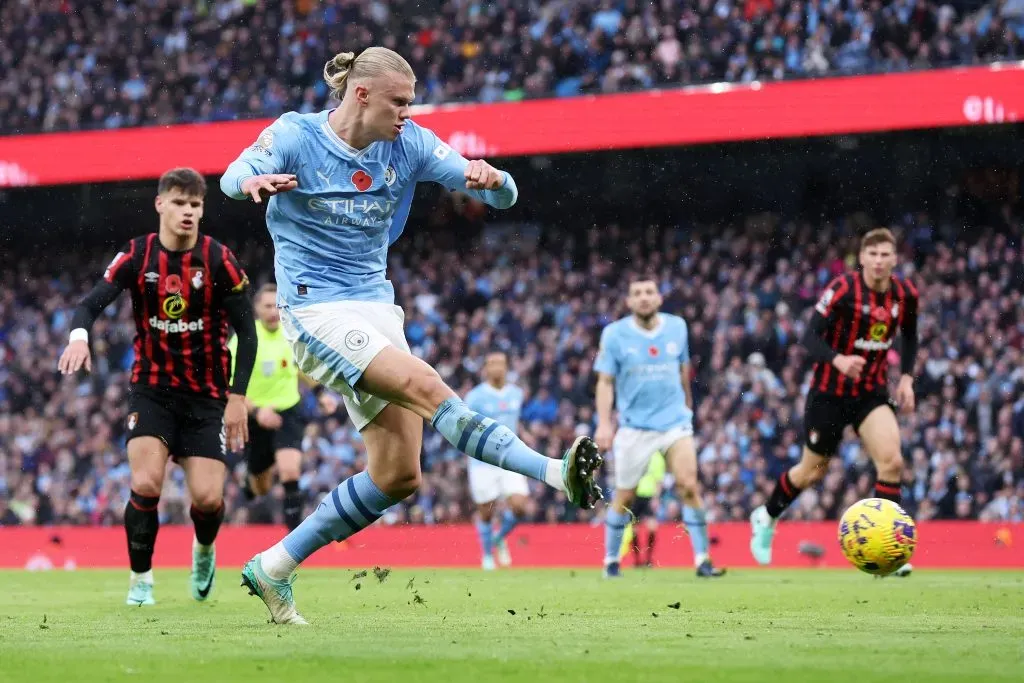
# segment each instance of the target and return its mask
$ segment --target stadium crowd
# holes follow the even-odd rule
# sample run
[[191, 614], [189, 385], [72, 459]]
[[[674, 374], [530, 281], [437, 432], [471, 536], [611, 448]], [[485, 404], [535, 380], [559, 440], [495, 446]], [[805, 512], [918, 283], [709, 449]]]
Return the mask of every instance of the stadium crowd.
[[[528, 391], [523, 416], [527, 441], [556, 458], [576, 434], [594, 429], [592, 361], [601, 327], [624, 313], [623, 294], [628, 273], [640, 268], [657, 273], [667, 310], [689, 320], [694, 368], [699, 463], [712, 520], [741, 519], [763, 501], [779, 473], [799, 457], [807, 367], [799, 340], [814, 301], [830, 278], [855, 265], [856, 232], [868, 225], [860, 214], [830, 223], [784, 222], [769, 214], [725, 225], [690, 225], [666, 229], [605, 225], [576, 233], [520, 230], [509, 240], [510, 225], [487, 225], [470, 245], [438, 244], [438, 234], [412, 226], [393, 251], [390, 273], [405, 311], [409, 345], [463, 395], [476, 382], [484, 354], [497, 346], [509, 350], [513, 378]], [[902, 273], [916, 281], [922, 296], [916, 413], [901, 419], [905, 451], [904, 501], [917, 518], [1024, 519], [1024, 224], [1006, 211], [986, 226], [953, 233], [939, 229], [926, 213], [913, 213], [893, 226], [902, 237]], [[54, 366], [67, 337], [71, 308], [110, 256], [110, 248], [62, 254], [57, 261], [19, 258], [14, 249], [0, 252], [0, 524], [118, 524], [130, 487], [124, 444], [124, 408], [133, 332], [128, 296], [109, 308], [93, 329], [93, 374], [61, 380]], [[466, 491], [465, 458], [427, 428], [423, 452], [424, 486], [414, 497], [387, 512], [385, 524], [465, 521], [473, 510]], [[321, 416], [312, 394], [302, 403], [308, 417], [302, 485], [308, 505], [366, 464], [364, 447], [342, 413]], [[804, 493], [790, 514], [801, 519], [835, 518], [847, 504], [870, 494], [874, 474], [851, 431], [821, 488]], [[246, 504], [239, 489], [245, 465], [238, 463], [227, 494], [230, 523], [271, 521], [281, 507], [267, 500]], [[592, 519], [546, 487], [535, 483], [530, 518], [550, 522]], [[189, 503], [179, 468], [174, 468], [161, 501], [164, 521], [186, 521]], [[251, 244], [237, 251], [257, 286], [271, 275], [269, 248]], [[670, 477], [655, 506], [663, 520], [679, 517]], [[894, 381], [899, 364], [895, 347], [890, 357]]]
[[737, 82], [933, 68], [1024, 58], [1024, 0], [652, 0], [208, 0], [11, 0], [0, 4], [0, 129], [4, 134], [272, 117], [288, 110], [315, 111], [328, 99], [320, 73], [325, 60], [339, 52], [381, 43], [406, 55], [418, 75], [418, 99], [424, 103], [459, 101], [503, 101], [727, 81]]

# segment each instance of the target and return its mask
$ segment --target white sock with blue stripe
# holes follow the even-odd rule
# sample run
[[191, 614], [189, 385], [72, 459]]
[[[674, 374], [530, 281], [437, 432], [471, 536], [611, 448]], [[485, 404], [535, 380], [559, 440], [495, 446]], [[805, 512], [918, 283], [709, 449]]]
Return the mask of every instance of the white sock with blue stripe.
[[346, 480], [323, 499], [315, 511], [273, 548], [262, 554], [261, 567], [273, 579], [282, 580], [288, 578], [295, 567], [319, 549], [332, 542], [344, 540], [377, 521], [386, 509], [398, 501], [393, 500], [383, 493], [374, 483], [367, 472], [363, 471]]
[[435, 429], [460, 451], [474, 458], [503, 469], [519, 473], [536, 480], [543, 481], [555, 488], [564, 491], [564, 485], [561, 474], [561, 460], [549, 458], [531, 449], [507, 427], [470, 409], [464, 402], [457, 398], [450, 398], [441, 404], [431, 421]]

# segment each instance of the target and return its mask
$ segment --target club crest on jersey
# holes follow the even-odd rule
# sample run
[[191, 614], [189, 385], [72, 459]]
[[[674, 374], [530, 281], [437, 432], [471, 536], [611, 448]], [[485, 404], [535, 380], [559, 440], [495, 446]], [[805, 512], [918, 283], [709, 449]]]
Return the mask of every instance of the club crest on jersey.
[[205, 269], [201, 268], [190, 268], [190, 279], [193, 289], [198, 290], [202, 289], [205, 281]]
[[666, 351], [668, 354], [673, 356], [679, 354], [679, 349], [678, 345], [674, 342], [669, 342], [666, 346]]
[[352, 174], [351, 179], [352, 184], [358, 191], [363, 192], [369, 190], [372, 185], [373, 179], [369, 174], [362, 170], [357, 170]]
[[397, 174], [395, 169], [391, 164], [385, 169], [384, 180], [385, 184], [389, 187], [393, 186], [397, 179]]
[[171, 295], [179, 294], [182, 287], [182, 281], [180, 276], [176, 274], [170, 274], [165, 279], [165, 291]]

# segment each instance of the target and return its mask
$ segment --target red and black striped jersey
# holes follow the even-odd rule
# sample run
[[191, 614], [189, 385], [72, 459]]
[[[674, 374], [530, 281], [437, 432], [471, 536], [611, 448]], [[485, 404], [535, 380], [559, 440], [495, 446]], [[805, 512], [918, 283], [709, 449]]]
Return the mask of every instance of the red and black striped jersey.
[[[866, 359], [866, 363], [860, 377], [855, 380], [840, 373], [831, 362], [819, 358], [813, 368], [812, 390], [835, 396], [856, 396], [866, 392], [884, 391], [887, 385], [889, 364], [888, 354], [893, 345], [897, 330], [902, 330], [904, 337], [904, 353], [916, 354], [917, 340], [918, 291], [910, 281], [894, 275], [890, 276], [890, 285], [884, 293], [873, 290], [867, 285], [862, 273], [842, 275], [831, 282], [821, 296], [815, 307], [814, 315], [822, 318], [812, 319], [812, 327], [820, 330], [821, 338], [835, 354], [858, 355]], [[913, 368], [913, 358], [903, 359], [904, 367]]]
[[134, 344], [135, 358], [131, 378], [131, 384], [177, 389], [222, 399], [228, 397], [230, 354], [226, 346], [229, 328], [229, 315], [225, 308], [225, 299], [243, 293], [248, 287], [248, 278], [230, 249], [202, 233], [191, 250], [179, 252], [170, 251], [163, 247], [156, 232], [130, 240], [117, 254], [104, 272], [104, 280], [120, 290], [128, 289], [131, 293], [136, 332]]

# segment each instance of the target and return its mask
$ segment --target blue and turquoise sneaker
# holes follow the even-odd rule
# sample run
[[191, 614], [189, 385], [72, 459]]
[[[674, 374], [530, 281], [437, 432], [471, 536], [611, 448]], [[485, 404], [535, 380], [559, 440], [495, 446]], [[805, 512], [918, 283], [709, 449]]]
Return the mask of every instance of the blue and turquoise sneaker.
[[770, 565], [772, 557], [772, 543], [776, 526], [776, 520], [772, 519], [764, 506], [760, 506], [750, 514], [751, 533], [750, 550], [756, 561], [762, 565]]
[[562, 476], [568, 498], [570, 502], [584, 509], [593, 509], [597, 501], [603, 499], [603, 492], [595, 481], [595, 473], [603, 463], [603, 458], [598, 451], [596, 444], [593, 440], [585, 436], [579, 436], [564, 454], [562, 464]]
[[129, 592], [125, 603], [130, 606], [150, 606], [156, 604], [153, 594], [153, 583], [141, 580], [133, 580], [130, 584]]
[[296, 612], [292, 588], [295, 578], [294, 574], [289, 580], [275, 580], [269, 577], [262, 569], [259, 554], [246, 563], [242, 571], [242, 586], [248, 588], [250, 595], [255, 595], [261, 599], [270, 611], [272, 623], [292, 625], [308, 625], [307, 621]]
[[209, 551], [204, 551], [194, 540], [193, 547], [193, 559], [190, 580], [191, 593], [194, 600], [199, 601], [205, 601], [211, 592], [215, 578], [215, 565], [216, 553], [212, 545]]

